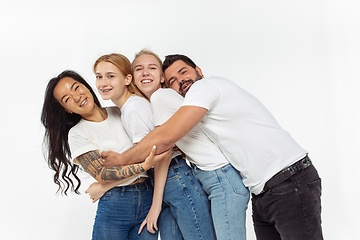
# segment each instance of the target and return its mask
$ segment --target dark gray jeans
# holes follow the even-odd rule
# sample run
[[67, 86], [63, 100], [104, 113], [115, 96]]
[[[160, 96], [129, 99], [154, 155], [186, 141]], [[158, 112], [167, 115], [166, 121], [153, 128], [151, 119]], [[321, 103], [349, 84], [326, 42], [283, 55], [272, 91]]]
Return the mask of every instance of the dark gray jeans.
[[314, 166], [312, 165], [301, 171], [295, 174], [283, 182], [258, 195], [252, 194], [252, 201], [253, 221], [257, 240], [321, 240], [323, 239], [321, 224], [321, 180]]

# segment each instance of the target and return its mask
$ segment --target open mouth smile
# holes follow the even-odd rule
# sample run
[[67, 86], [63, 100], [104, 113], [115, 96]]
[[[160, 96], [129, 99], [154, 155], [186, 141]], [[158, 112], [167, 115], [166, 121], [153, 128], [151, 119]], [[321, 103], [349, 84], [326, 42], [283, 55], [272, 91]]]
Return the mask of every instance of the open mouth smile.
[[101, 93], [107, 93], [111, 91], [113, 89], [100, 89]]
[[154, 80], [148, 79], [144, 79], [140, 81], [142, 82], [141, 83], [145, 84], [150, 83]]
[[81, 102], [80, 107], [82, 107], [85, 103], [86, 105], [87, 99], [88, 98], [86, 98]]
[[188, 90], [192, 84], [193, 82], [192, 80], [188, 80], [183, 82], [180, 84], [180, 89], [184, 92]]

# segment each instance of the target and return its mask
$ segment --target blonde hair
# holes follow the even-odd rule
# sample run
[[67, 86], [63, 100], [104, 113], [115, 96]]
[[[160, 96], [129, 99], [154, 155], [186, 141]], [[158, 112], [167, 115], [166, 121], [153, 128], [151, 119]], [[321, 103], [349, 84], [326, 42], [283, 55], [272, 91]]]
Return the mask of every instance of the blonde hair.
[[[116, 66], [124, 76], [130, 75], [133, 76], [132, 73], [132, 67], [130, 62], [127, 57], [121, 54], [115, 53], [111, 53], [113, 54], [104, 55], [97, 59], [94, 64], [93, 69], [94, 73], [96, 72], [96, 68], [99, 63], [102, 62], [108, 62]], [[142, 97], [146, 98], [144, 94], [140, 91], [134, 83], [132, 80], [129, 85], [127, 87], [129, 91], [130, 92], [139, 96]]]
[[[132, 62], [131, 69], [132, 67], [132, 73], [134, 70], [134, 63], [137, 58], [143, 55], [150, 55], [154, 56], [157, 60], [158, 61], [161, 72], [163, 75], [162, 66], [162, 62], [159, 56], [154, 52], [150, 50], [146, 49], [142, 49], [140, 52], [136, 53], [133, 61]], [[161, 83], [161, 87], [163, 88], [166, 87], [166, 88], [168, 87], [166, 81], [163, 82], [165, 83]]]

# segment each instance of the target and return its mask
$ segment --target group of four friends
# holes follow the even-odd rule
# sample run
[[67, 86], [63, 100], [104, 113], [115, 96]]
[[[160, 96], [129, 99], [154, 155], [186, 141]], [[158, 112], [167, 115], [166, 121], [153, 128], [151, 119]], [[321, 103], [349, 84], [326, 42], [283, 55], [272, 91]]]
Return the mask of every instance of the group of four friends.
[[204, 77], [201, 69], [187, 56], [177, 54], [166, 56], [164, 62], [153, 52], [145, 49], [136, 54], [132, 63], [124, 56], [116, 53], [102, 56], [94, 63], [93, 69], [96, 77], [96, 87], [103, 100], [112, 100], [116, 107], [102, 107], [90, 85], [76, 72], [67, 70], [50, 80], [46, 90], [41, 119], [46, 131], [44, 141], [47, 148], [46, 158], [51, 169], [55, 170], [54, 181], [65, 194], [70, 189], [78, 193], [81, 182], [77, 174], [79, 166], [97, 180], [86, 191], [94, 202], [99, 201], [93, 229], [93, 239], [158, 239], [159, 232], [162, 240], [179, 240], [216, 239], [221, 240], [246, 239], [246, 212], [251, 193], [252, 199], [252, 217], [256, 236], [258, 240], [269, 239], [323, 239], [321, 225], [321, 180], [306, 151], [295, 142], [288, 132], [281, 128], [269, 111], [253, 96], [231, 81], [221, 77]]

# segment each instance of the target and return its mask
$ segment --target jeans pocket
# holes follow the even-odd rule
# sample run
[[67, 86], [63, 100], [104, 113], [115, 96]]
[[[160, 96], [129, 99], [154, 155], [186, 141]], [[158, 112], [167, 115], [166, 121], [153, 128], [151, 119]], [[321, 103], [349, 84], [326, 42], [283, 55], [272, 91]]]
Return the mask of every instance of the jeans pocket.
[[201, 196], [206, 195], [205, 191], [204, 191], [200, 182], [196, 176], [194, 175], [192, 170], [191, 169], [187, 171], [186, 170], [185, 174], [193, 187], [200, 197]]
[[240, 173], [236, 170], [235, 170], [230, 164], [222, 168], [223, 173], [226, 177], [228, 181], [232, 187], [235, 193], [238, 194], [245, 196], [249, 195], [249, 189], [244, 186], [242, 178], [240, 175]]
[[168, 171], [167, 177], [166, 181], [170, 181], [175, 179], [178, 178], [178, 174], [173, 170], [175, 169], [169, 168]]
[[312, 194], [312, 195], [314, 199], [314, 204], [316, 213], [319, 220], [321, 221], [321, 199], [322, 191], [321, 184], [321, 180], [320, 178], [314, 181], [309, 183], [308, 185]]

